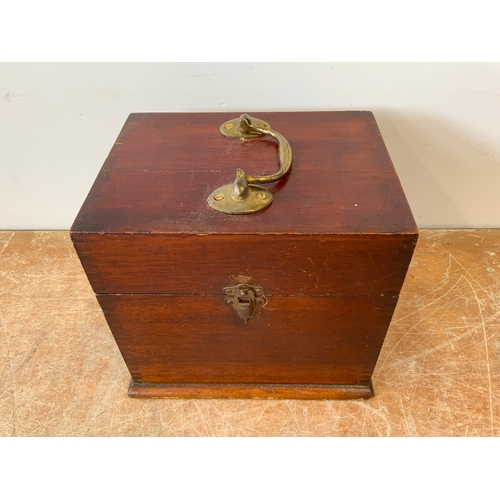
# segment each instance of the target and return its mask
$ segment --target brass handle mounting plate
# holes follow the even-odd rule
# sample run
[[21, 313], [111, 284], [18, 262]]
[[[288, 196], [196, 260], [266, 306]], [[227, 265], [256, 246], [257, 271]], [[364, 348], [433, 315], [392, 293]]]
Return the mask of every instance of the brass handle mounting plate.
[[228, 214], [249, 214], [258, 212], [269, 206], [273, 202], [273, 197], [270, 191], [258, 184], [275, 182], [287, 174], [291, 166], [292, 158], [292, 151], [290, 145], [284, 136], [272, 129], [268, 123], [258, 118], [253, 118], [246, 114], [242, 114], [239, 118], [229, 120], [221, 125], [220, 130], [225, 137], [236, 139], [253, 139], [265, 136], [273, 137], [278, 143], [278, 152], [280, 168], [276, 173], [266, 176], [258, 176], [247, 175], [242, 168], [236, 168], [236, 177], [233, 183], [222, 186], [214, 190], [207, 199], [208, 204], [217, 211]]

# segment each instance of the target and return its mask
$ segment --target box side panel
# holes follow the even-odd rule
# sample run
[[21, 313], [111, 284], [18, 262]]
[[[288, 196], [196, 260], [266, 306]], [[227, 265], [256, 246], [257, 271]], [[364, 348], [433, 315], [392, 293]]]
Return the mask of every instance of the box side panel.
[[398, 298], [364, 297], [293, 297], [269, 296], [267, 305], [260, 309], [257, 317], [245, 324], [220, 296], [135, 295], [98, 295], [98, 299], [110, 327], [135, 382], [164, 383], [251, 383], [312, 384], [368, 384]]
[[382, 296], [397, 295], [402, 285], [417, 239], [417, 234], [320, 236], [272, 235], [209, 235], [201, 236], [84, 234], [72, 233], [72, 239], [83, 266], [96, 293], [150, 293], [217, 294], [223, 293], [223, 288], [241, 283], [249, 283], [260, 286], [273, 295], [373, 295]]

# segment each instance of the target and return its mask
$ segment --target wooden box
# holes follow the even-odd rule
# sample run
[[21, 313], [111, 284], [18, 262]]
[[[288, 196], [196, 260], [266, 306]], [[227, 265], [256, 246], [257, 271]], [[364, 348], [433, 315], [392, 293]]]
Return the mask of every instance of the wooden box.
[[147, 113], [130, 115], [104, 164], [71, 229], [72, 241], [132, 377], [128, 395], [136, 397], [349, 399], [373, 397], [371, 379], [418, 237], [415, 222], [372, 113], [366, 112], [252, 113], [286, 138], [294, 154], [290, 171], [280, 180], [268, 185], [274, 200], [265, 210], [249, 215], [228, 215], [213, 209], [206, 201], [215, 188], [233, 181], [237, 167], [251, 174], [271, 174], [278, 170], [280, 151], [275, 138], [265, 135], [250, 139], [231, 139], [221, 134], [221, 124], [239, 116], [235, 113]]

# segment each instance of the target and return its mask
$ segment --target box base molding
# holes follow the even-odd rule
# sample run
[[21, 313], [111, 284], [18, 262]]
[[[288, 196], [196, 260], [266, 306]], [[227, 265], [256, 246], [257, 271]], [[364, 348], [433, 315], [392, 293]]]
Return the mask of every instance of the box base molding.
[[301, 384], [182, 384], [160, 383], [139, 383], [131, 380], [128, 395], [135, 398], [186, 398], [225, 399], [229, 398], [240, 399], [303, 399], [307, 400], [332, 399], [344, 400], [351, 399], [367, 399], [374, 396], [371, 380], [367, 385], [323, 385]]

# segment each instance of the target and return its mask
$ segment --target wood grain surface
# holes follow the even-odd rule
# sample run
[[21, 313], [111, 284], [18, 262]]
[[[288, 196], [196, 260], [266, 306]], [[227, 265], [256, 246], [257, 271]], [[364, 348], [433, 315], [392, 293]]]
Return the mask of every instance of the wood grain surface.
[[369, 382], [396, 303], [396, 298], [347, 297], [268, 297], [268, 304], [260, 309], [257, 317], [245, 324], [220, 296], [136, 295], [105, 295], [96, 296], [135, 382], [218, 383], [332, 384], [348, 385], [365, 384]]
[[366, 399], [374, 396], [371, 382], [367, 384], [351, 385], [276, 384], [215, 384], [211, 383], [199, 384], [191, 384], [137, 383], [132, 380], [129, 387], [128, 395], [135, 398], [169, 398], [192, 399], [287, 399], [295, 400], [328, 399], [346, 400], [351, 399]]
[[118, 137], [72, 227], [72, 232], [117, 232], [202, 234], [217, 233], [314, 233], [323, 234], [416, 232], [416, 226], [404, 194], [372, 113], [368, 112], [298, 112], [294, 113], [256, 113], [252, 115], [268, 121], [273, 128], [285, 136], [292, 147], [293, 157], [291, 173], [278, 182], [270, 185], [274, 198], [273, 204], [263, 212], [251, 215], [233, 216], [222, 214], [210, 208], [206, 202], [208, 195], [218, 186], [233, 182], [236, 168], [242, 168], [252, 175], [273, 173], [279, 169], [276, 142], [268, 139], [240, 140], [224, 138], [219, 131], [219, 126], [228, 119], [237, 117], [238, 113], [158, 113], [132, 114]]
[[96, 293], [150, 293], [221, 294], [224, 287], [246, 282], [261, 286], [270, 294], [346, 295], [397, 295], [402, 285], [417, 239], [417, 234], [375, 235], [234, 235], [202, 235], [72, 234], [73, 242], [91, 283]]

